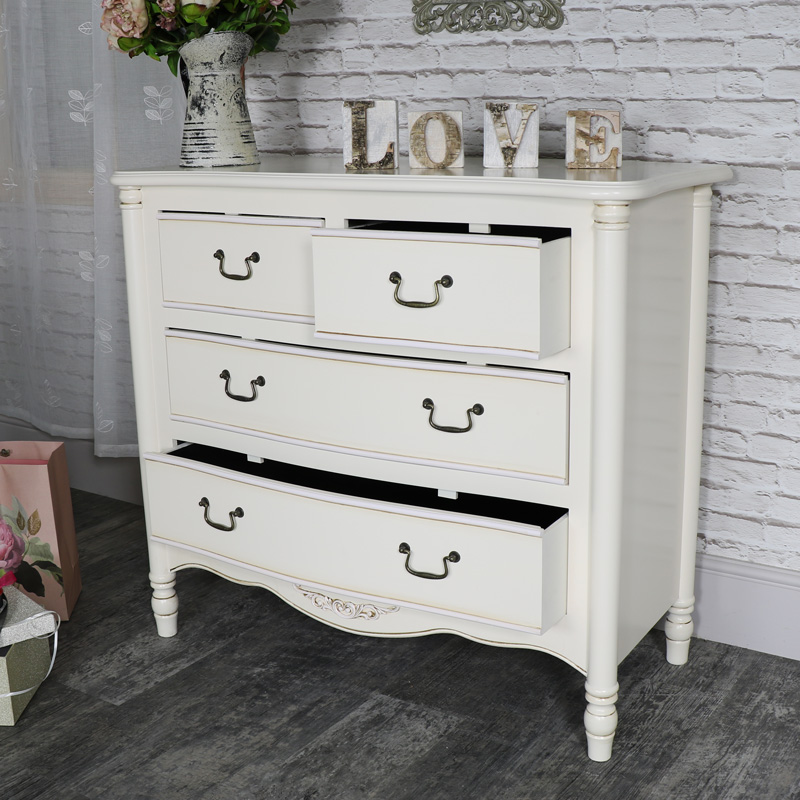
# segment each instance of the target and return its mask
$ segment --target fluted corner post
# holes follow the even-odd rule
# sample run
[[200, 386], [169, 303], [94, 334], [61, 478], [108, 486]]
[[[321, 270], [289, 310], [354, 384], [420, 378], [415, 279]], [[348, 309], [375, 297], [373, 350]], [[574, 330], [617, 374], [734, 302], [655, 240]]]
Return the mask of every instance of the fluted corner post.
[[151, 604], [156, 623], [158, 635], [165, 638], [174, 637], [177, 633], [178, 605], [178, 598], [175, 589], [175, 572], [169, 572], [162, 575], [151, 572], [149, 576], [150, 582], [153, 589]]
[[594, 209], [594, 267], [593, 343], [595, 358], [592, 379], [592, 475], [590, 525], [589, 630], [587, 678], [585, 686], [587, 706], [584, 718], [590, 759], [601, 762], [610, 759], [617, 722], [618, 615], [623, 505], [626, 358], [628, 241], [630, 206], [626, 202], [596, 202]]
[[687, 362], [687, 400], [681, 549], [678, 597], [669, 610], [665, 625], [667, 662], [680, 665], [687, 663], [690, 641], [693, 631], [694, 592], [702, 444], [708, 294], [709, 268], [710, 216], [712, 196], [711, 186], [699, 186], [694, 189], [691, 273], [691, 284]]
[[[135, 186], [119, 186], [119, 195], [124, 241], [127, 291], [130, 311], [129, 319], [139, 451], [143, 453], [160, 450], [162, 446], [158, 430], [154, 381], [150, 366], [152, 362], [153, 337], [157, 327], [148, 316], [149, 296], [147, 260], [144, 211], [142, 201], [142, 188]], [[150, 580], [153, 591], [151, 602], [158, 633], [162, 637], [176, 636], [178, 601], [175, 586], [175, 573], [169, 567], [165, 547], [150, 540], [149, 544]], [[151, 531], [147, 500], [148, 489], [146, 472], [142, 461], [142, 479], [147, 527]]]

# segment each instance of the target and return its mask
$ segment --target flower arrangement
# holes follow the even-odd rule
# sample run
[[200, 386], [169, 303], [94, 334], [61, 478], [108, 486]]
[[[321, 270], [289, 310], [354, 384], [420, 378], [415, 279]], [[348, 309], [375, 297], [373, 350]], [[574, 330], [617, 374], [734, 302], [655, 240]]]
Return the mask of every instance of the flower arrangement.
[[61, 569], [54, 561], [54, 557], [49, 544], [36, 537], [42, 525], [38, 512], [34, 511], [28, 516], [15, 496], [12, 509], [0, 505], [0, 595], [4, 587], [17, 582], [26, 591], [41, 597], [45, 597], [45, 589], [40, 572], [50, 573], [63, 587], [63, 578]]
[[143, 53], [158, 61], [164, 55], [172, 72], [177, 76], [180, 57], [179, 50], [187, 42], [212, 32], [230, 31], [245, 32], [255, 41], [249, 55], [275, 50], [280, 37], [290, 29], [289, 15], [296, 7], [295, 0], [204, 0], [203, 4], [189, 0], [101, 0], [102, 16], [100, 26], [108, 35], [109, 48], [128, 53], [131, 58]]

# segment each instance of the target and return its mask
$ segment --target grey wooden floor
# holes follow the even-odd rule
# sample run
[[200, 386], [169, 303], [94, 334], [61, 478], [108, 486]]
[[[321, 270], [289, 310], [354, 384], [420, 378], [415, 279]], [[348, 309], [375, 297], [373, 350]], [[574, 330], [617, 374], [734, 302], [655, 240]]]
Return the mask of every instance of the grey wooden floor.
[[652, 632], [621, 666], [620, 724], [612, 762], [596, 765], [585, 758], [582, 676], [556, 659], [528, 651], [491, 648], [446, 635], [393, 641], [352, 636], [324, 626], [298, 613], [264, 590], [234, 585], [196, 569], [179, 574], [181, 618], [178, 638], [157, 638], [150, 613], [141, 508], [77, 491], [74, 496], [84, 588], [73, 618], [62, 626], [58, 663], [15, 727], [0, 728], [0, 797], [16, 800], [335, 800], [585, 800], [695, 800], [763, 800], [800, 798], [800, 663], [704, 641], [694, 641], [689, 666], [669, 667], [663, 656], [663, 633]]

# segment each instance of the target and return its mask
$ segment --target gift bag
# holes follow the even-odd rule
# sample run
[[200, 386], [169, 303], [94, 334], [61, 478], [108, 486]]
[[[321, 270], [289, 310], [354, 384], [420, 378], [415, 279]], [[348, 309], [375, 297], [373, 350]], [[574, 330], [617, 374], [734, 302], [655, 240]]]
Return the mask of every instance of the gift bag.
[[0, 567], [13, 574], [16, 579], [15, 586], [47, 609], [56, 612], [63, 619], [68, 619], [81, 589], [81, 582], [65, 449], [63, 443], [41, 442], [0, 442]]

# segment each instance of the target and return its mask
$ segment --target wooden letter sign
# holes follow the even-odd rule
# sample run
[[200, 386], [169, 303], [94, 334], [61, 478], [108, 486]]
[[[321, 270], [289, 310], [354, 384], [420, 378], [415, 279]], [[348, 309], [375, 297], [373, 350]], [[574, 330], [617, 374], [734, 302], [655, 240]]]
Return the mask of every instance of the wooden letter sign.
[[349, 170], [377, 170], [394, 169], [397, 165], [398, 118], [396, 101], [374, 100], [358, 100], [343, 102], [343, 152], [345, 168]]
[[409, 167], [414, 168], [441, 169], [452, 167], [459, 168], [464, 166], [464, 157], [462, 127], [462, 111], [425, 111], [425, 112], [408, 112], [409, 144]]
[[484, 113], [484, 145], [483, 166], [489, 168], [536, 168], [538, 164], [539, 136], [539, 113], [537, 104], [529, 102], [486, 101]]
[[619, 111], [579, 109], [567, 112], [566, 166], [571, 169], [588, 168], [608, 168], [612, 169], [620, 167], [622, 162], [621, 143], [621, 116]]

